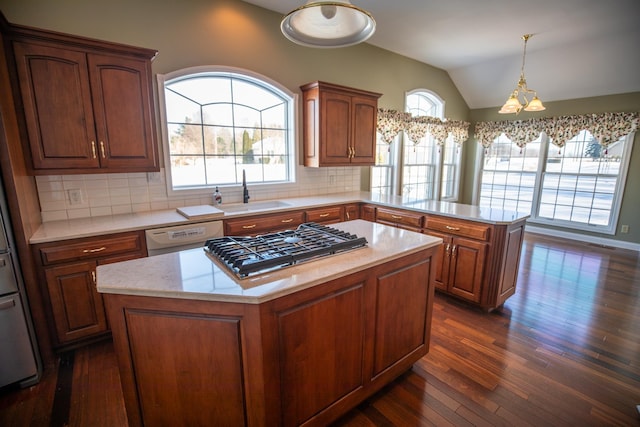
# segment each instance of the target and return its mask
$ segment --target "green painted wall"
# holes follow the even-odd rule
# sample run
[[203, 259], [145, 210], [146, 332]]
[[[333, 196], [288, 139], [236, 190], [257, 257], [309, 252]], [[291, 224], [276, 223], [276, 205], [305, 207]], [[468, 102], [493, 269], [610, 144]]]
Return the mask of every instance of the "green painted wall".
[[[382, 93], [380, 107], [403, 110], [405, 91], [422, 88], [435, 92], [446, 101], [445, 117], [456, 120], [503, 120], [505, 116], [498, 116], [496, 108], [470, 111], [461, 95], [445, 71], [367, 44], [338, 49], [315, 49], [298, 46], [288, 41], [279, 31], [281, 15], [237, 0], [185, 0], [181, 1], [133, 0], [19, 0], [0, 0], [0, 9], [10, 23], [36, 27], [110, 41], [157, 49], [159, 53], [153, 64], [153, 72], [162, 74], [191, 66], [220, 65], [244, 68], [264, 75], [299, 93], [299, 86], [313, 80], [321, 80]], [[609, 111], [640, 111], [640, 93], [616, 96], [547, 103], [546, 115], [562, 115]], [[640, 217], [633, 212], [640, 204], [640, 192], [634, 184], [640, 180], [640, 148], [636, 142], [619, 224], [630, 224], [630, 234], [615, 236], [626, 241], [640, 242]], [[470, 203], [474, 186], [473, 173], [477, 144], [470, 140], [463, 150], [463, 169], [462, 202]], [[368, 168], [363, 168], [363, 183], [368, 183]], [[527, 118], [525, 113], [517, 118]]]

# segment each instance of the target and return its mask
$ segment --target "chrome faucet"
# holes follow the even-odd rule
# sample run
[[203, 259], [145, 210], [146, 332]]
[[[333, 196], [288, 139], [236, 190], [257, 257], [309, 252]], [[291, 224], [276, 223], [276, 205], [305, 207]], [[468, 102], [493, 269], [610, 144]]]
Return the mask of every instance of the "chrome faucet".
[[248, 202], [250, 198], [248, 189], [246, 183], [246, 179], [245, 170], [243, 170], [243, 203], [248, 203]]

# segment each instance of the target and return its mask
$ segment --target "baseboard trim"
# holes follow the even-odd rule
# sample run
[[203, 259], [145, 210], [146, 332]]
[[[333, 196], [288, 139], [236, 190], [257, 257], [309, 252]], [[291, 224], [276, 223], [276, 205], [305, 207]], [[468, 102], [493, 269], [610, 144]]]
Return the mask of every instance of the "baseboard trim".
[[538, 227], [527, 224], [524, 230], [527, 232], [549, 236], [562, 238], [600, 245], [636, 251], [636, 252], [640, 252], [640, 244], [624, 241], [599, 237], [577, 233], [562, 231], [561, 230]]

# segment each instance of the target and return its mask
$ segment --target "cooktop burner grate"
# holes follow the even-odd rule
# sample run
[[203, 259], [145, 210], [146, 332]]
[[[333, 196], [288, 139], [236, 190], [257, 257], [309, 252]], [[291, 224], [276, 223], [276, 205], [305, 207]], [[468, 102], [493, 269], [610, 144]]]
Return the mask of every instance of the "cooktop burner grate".
[[312, 222], [302, 224], [295, 230], [289, 230], [252, 237], [236, 236], [228, 236], [210, 239], [205, 242], [204, 250], [220, 262], [240, 278], [245, 278], [252, 274], [263, 273], [274, 269], [287, 267], [316, 258], [366, 246], [367, 240], [344, 231]]

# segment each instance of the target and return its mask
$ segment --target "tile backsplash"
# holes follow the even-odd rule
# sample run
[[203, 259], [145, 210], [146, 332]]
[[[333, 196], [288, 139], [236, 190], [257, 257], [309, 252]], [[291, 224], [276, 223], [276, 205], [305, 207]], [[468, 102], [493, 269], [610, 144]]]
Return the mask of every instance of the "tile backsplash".
[[[164, 170], [158, 173], [89, 174], [77, 175], [59, 175], [37, 176], [36, 180], [43, 222], [59, 220], [168, 209], [179, 207], [212, 203], [212, 194], [169, 196], [166, 187]], [[297, 197], [302, 197], [360, 190], [360, 167], [312, 168], [299, 167], [297, 173], [296, 184], [283, 186], [279, 189], [267, 185], [249, 184], [251, 201]], [[242, 203], [242, 190], [240, 186], [220, 187], [223, 197], [223, 203]]]

